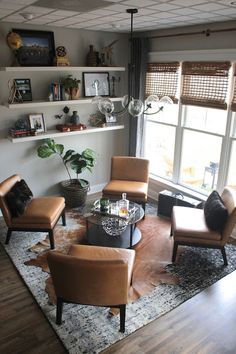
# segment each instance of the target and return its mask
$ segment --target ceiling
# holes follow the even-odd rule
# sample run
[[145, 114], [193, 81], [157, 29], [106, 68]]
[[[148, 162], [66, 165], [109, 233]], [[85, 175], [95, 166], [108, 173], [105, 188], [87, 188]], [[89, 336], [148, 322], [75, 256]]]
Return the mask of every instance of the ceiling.
[[41, 25], [92, 30], [97, 30], [115, 32], [129, 32], [130, 28], [130, 14], [126, 13], [126, 9], [131, 8], [138, 8], [138, 13], [134, 15], [134, 31], [145, 31], [186, 26], [200, 24], [207, 24], [217, 22], [231, 21], [236, 19], [236, 1], [224, 0], [217, 0], [213, 1], [209, 0], [145, 0], [37, 0], [0, 0], [0, 22], [24, 23], [29, 24]]

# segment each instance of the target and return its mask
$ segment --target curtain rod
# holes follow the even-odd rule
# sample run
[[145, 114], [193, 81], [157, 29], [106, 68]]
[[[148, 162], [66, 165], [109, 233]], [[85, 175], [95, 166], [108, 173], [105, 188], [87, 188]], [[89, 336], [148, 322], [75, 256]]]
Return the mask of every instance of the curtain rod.
[[210, 36], [210, 34], [215, 33], [223, 32], [227, 32], [236, 31], [236, 28], [229, 28], [225, 29], [211, 30], [209, 29], [201, 31], [191, 32], [187, 32], [172, 34], [163, 35], [159, 35], [147, 37], [149, 39], [164, 38], [171, 37], [175, 37], [192, 35], [196, 35], [203, 34], [207, 36]]

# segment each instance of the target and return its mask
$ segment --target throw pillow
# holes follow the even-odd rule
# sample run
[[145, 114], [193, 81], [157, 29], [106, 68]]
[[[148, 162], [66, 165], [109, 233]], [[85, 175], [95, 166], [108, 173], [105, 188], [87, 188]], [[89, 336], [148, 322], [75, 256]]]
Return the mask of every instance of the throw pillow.
[[9, 209], [13, 217], [16, 217], [23, 214], [27, 205], [31, 199], [33, 195], [32, 192], [25, 181], [25, 180], [22, 179], [21, 181], [17, 182], [5, 196], [5, 199]]
[[204, 213], [207, 225], [211, 230], [215, 231], [222, 232], [224, 226], [226, 222], [228, 215], [228, 211], [226, 207], [225, 207], [221, 198], [217, 191], [213, 191], [209, 196], [204, 205]]

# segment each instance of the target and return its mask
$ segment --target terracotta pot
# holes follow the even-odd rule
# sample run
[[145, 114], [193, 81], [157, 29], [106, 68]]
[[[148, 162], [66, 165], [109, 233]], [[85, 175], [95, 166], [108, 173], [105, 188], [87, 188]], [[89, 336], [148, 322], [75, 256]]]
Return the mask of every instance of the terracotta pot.
[[70, 95], [72, 100], [77, 100], [80, 96], [80, 89], [78, 88], [71, 88], [70, 91]]

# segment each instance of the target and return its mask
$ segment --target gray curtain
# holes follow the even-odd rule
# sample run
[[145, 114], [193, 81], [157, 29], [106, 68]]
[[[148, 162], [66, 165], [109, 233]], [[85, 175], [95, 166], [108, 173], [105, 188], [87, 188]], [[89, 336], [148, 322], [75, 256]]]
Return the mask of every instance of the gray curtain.
[[[130, 93], [133, 98], [140, 98], [144, 103], [145, 95], [146, 71], [147, 64], [148, 50], [148, 38], [134, 38], [132, 47], [133, 67], [134, 68], [130, 67], [129, 73], [130, 77], [129, 76]], [[139, 118], [135, 117], [129, 116], [129, 156], [140, 156], [141, 152], [142, 143], [143, 135], [143, 128], [144, 118], [142, 114]]]

